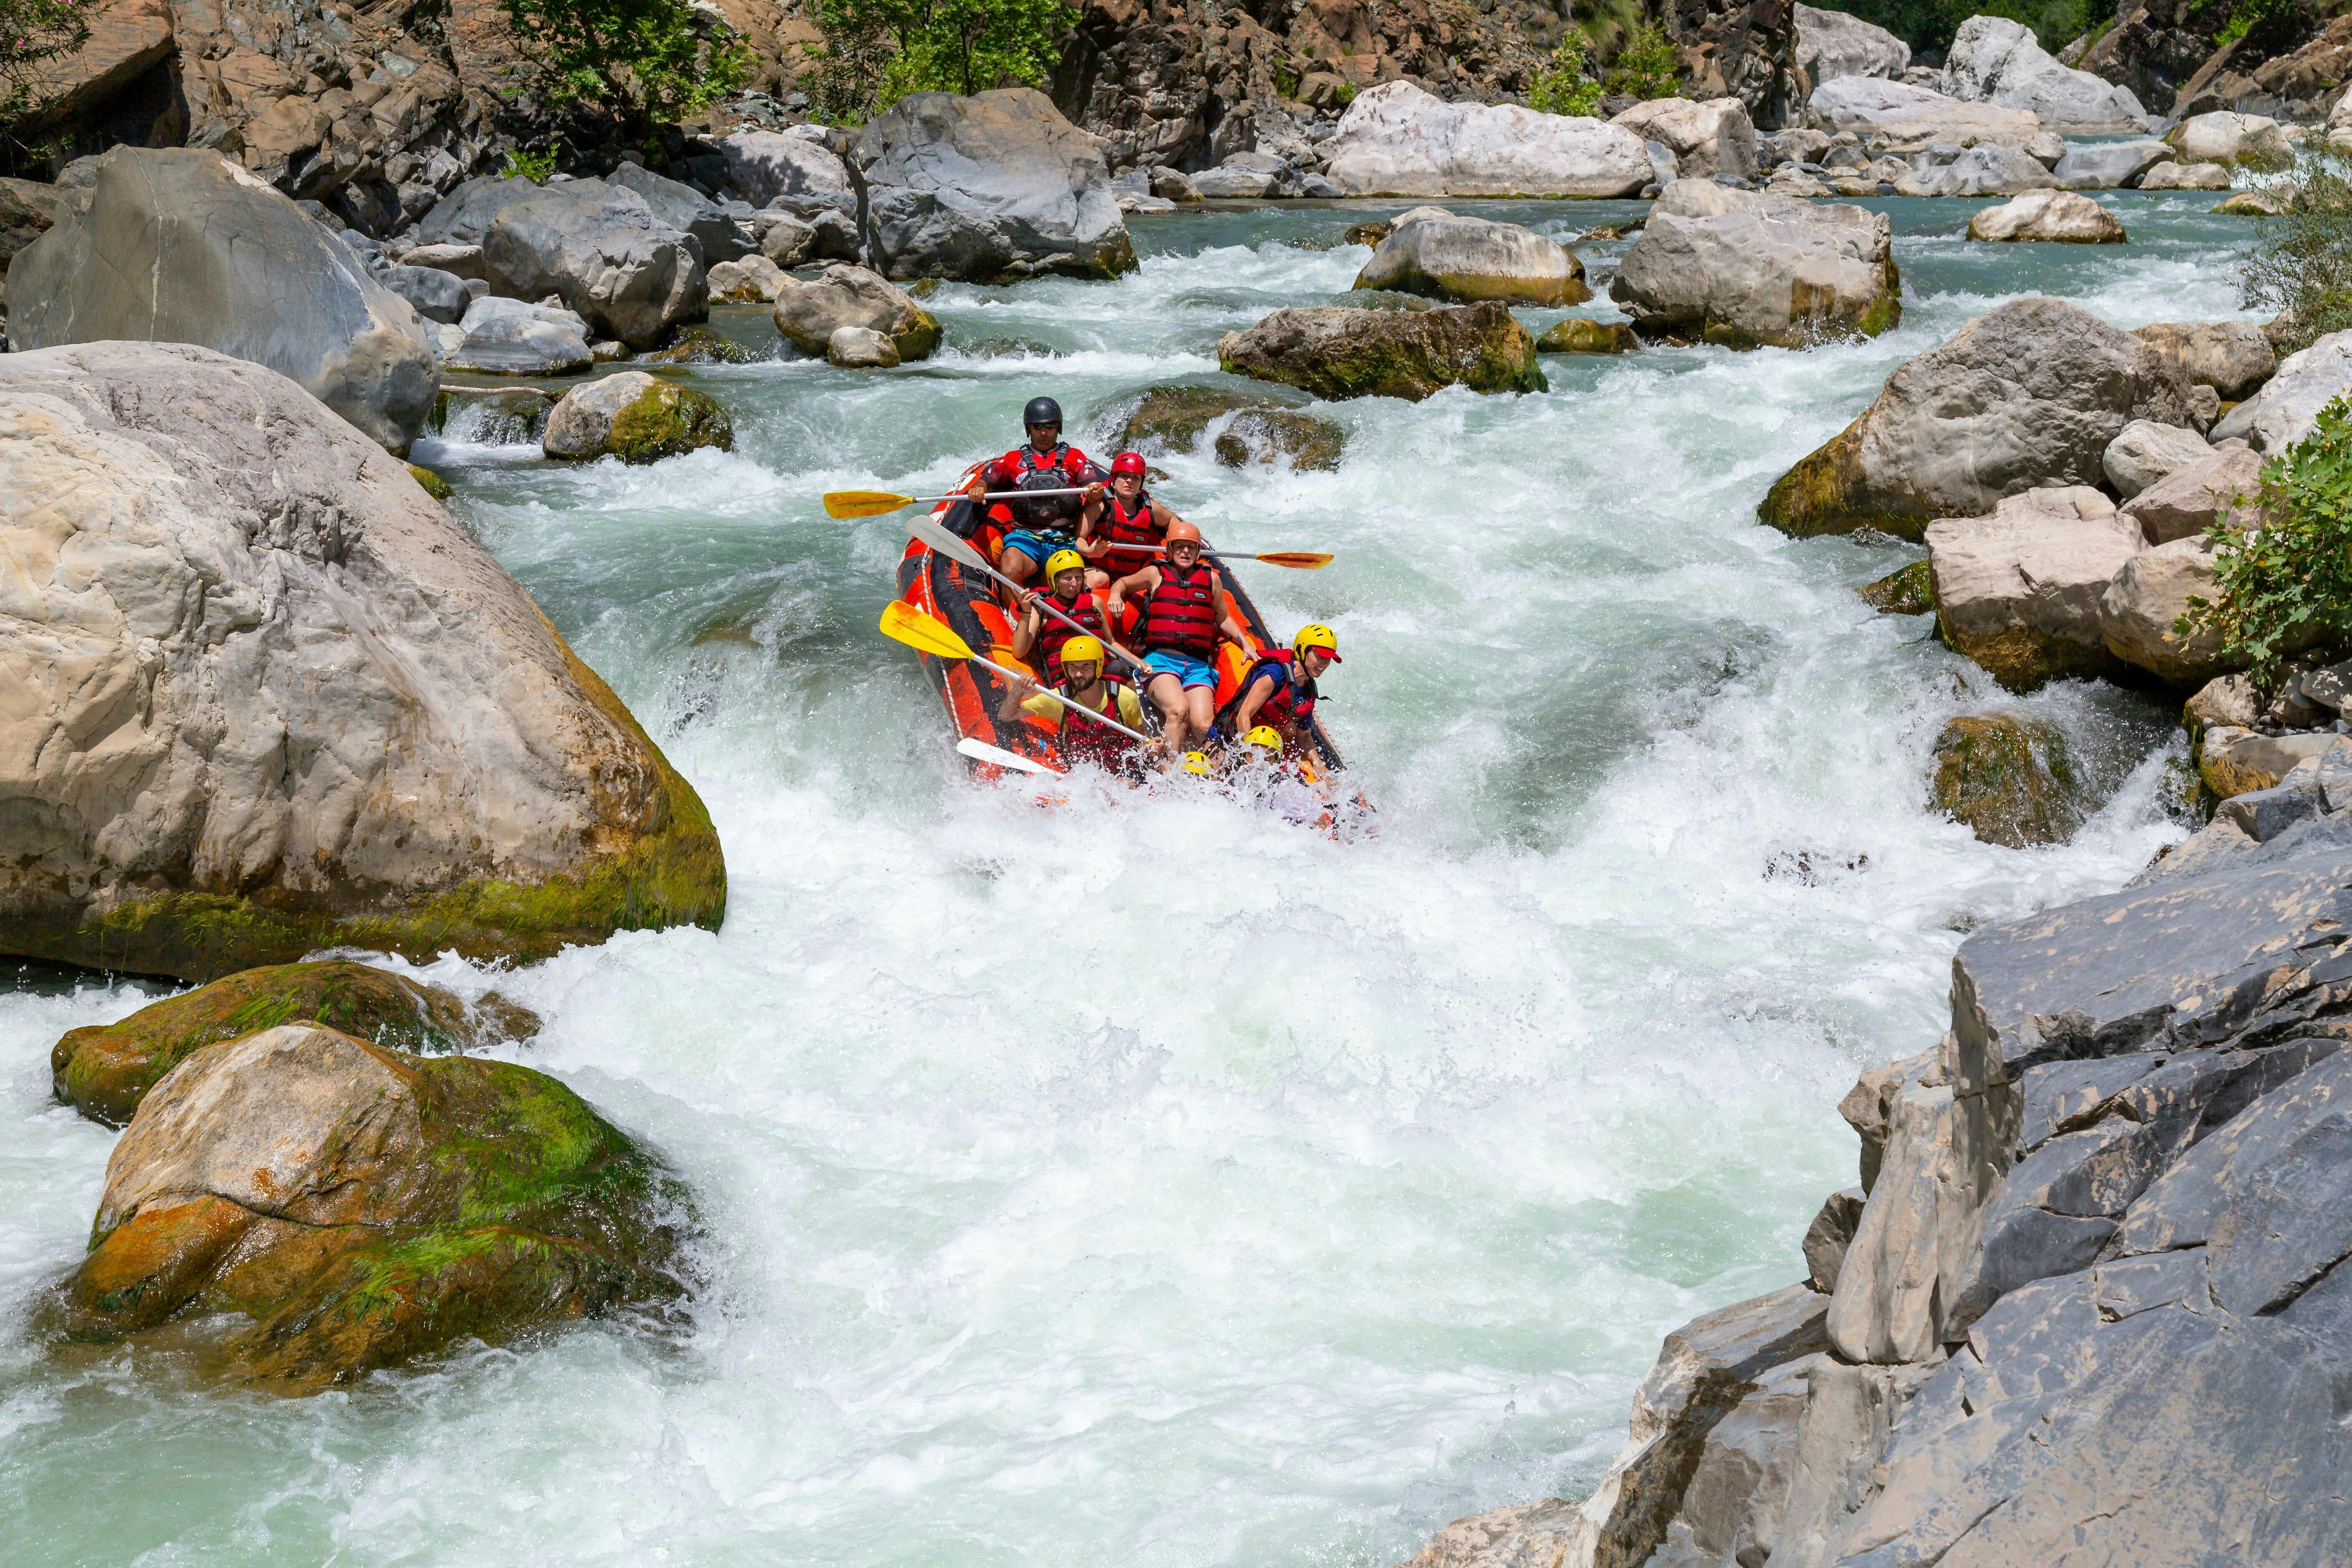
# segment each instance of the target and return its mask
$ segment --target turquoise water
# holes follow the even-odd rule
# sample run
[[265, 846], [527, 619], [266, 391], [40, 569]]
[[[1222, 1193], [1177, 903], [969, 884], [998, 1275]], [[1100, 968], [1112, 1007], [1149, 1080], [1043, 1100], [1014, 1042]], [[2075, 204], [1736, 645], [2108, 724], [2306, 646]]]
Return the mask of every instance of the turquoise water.
[[[969, 782], [913, 659], [873, 632], [904, 537], [891, 520], [829, 522], [816, 497], [846, 486], [925, 491], [1016, 439], [1020, 403], [1050, 392], [1091, 448], [1139, 389], [1214, 382], [1217, 335], [1346, 289], [1366, 252], [1335, 242], [1378, 204], [1188, 214], [1136, 225], [1142, 271], [1116, 284], [941, 289], [946, 352], [893, 373], [775, 361], [696, 373], [734, 414], [739, 447], [633, 470], [447, 439], [419, 450], [459, 487], [458, 511], [635, 710], [713, 809], [731, 872], [726, 929], [634, 935], [509, 975], [445, 960], [422, 972], [469, 994], [496, 986], [549, 1020], [518, 1059], [554, 1072], [674, 1160], [704, 1201], [711, 1287], [674, 1337], [593, 1324], [287, 1403], [198, 1388], [161, 1352], [49, 1346], [31, 1327], [37, 1294], [79, 1254], [113, 1135], [48, 1103], [47, 1052], [60, 1031], [136, 1006], [131, 989], [65, 980], [0, 998], [0, 1500], [12, 1563], [1386, 1564], [1462, 1512], [1589, 1485], [1621, 1439], [1627, 1396], [1670, 1327], [1798, 1276], [1797, 1241], [1824, 1192], [1853, 1180], [1853, 1143], [1832, 1107], [1857, 1070], [1935, 1042], [1953, 948], [1972, 925], [2118, 883], [2181, 831], [2163, 805], [2178, 738], [2161, 707], [2080, 683], [2012, 700], [1906, 620], [1874, 616], [1850, 591], [1916, 553], [1890, 542], [1790, 541], [1751, 521], [1770, 478], [1858, 413], [1891, 368], [2008, 296], [2055, 292], [2125, 325], [2235, 314], [2229, 262], [2246, 230], [2197, 197], [2115, 197], [2134, 243], [2100, 248], [1965, 244], [1969, 203], [1893, 202], [1906, 322], [1875, 342], [1800, 353], [1685, 350], [1547, 362], [1549, 394], [1326, 405], [1348, 442], [1337, 473], [1223, 469], [1204, 452], [1167, 456], [1161, 494], [1231, 547], [1335, 550], [1329, 570], [1249, 579], [1276, 627], [1328, 621], [1346, 653], [1324, 713], [1380, 815], [1377, 837], [1340, 845], [1201, 790], [1080, 795], [1057, 812]], [[1949, 716], [2024, 710], [2061, 725], [2108, 802], [2068, 847], [1990, 848], [1926, 809], [1929, 747]], [[1571, 238], [1635, 204], [1460, 204]], [[1579, 246], [1599, 285], [1624, 245]], [[720, 326], [772, 342], [758, 311]]]

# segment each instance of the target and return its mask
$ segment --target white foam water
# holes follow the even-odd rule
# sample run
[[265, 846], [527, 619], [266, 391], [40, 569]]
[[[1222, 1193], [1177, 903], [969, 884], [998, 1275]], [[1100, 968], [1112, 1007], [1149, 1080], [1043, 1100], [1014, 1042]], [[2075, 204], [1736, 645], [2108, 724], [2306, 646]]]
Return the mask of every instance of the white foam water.
[[[1853, 1143], [1832, 1107], [1857, 1069], [1934, 1044], [1953, 949], [1973, 925], [2116, 884], [2178, 833], [2172, 716], [2144, 700], [2075, 682], [2021, 700], [1851, 591], [1914, 553], [1887, 542], [1790, 541], [1752, 521], [1769, 480], [1853, 415], [1894, 366], [2007, 296], [2062, 293], [2121, 323], [2231, 315], [2230, 228], [2189, 201], [2128, 197], [2131, 247], [1966, 246], [1963, 204], [1896, 203], [1906, 322], [1876, 342], [1797, 353], [1685, 350], [1547, 362], [1549, 394], [1321, 405], [1348, 438], [1338, 471], [1229, 470], [1205, 453], [1162, 455], [1164, 497], [1232, 547], [1336, 550], [1329, 570], [1248, 579], [1272, 623], [1331, 622], [1346, 653], [1323, 713], [1379, 812], [1374, 834], [1339, 842], [1199, 788], [1076, 789], [1060, 808], [970, 782], [913, 660], [873, 632], [904, 537], [896, 519], [828, 522], [816, 497], [846, 486], [925, 490], [1015, 439], [1019, 403], [1046, 391], [1097, 444], [1141, 386], [1213, 380], [1217, 334], [1347, 289], [1364, 251], [1327, 243], [1375, 208], [1189, 214], [1137, 225], [1144, 267], [1118, 284], [941, 288], [949, 351], [887, 375], [775, 362], [698, 372], [735, 413], [737, 453], [563, 469], [455, 436], [420, 451], [459, 486], [459, 511], [629, 702], [711, 806], [731, 876], [725, 928], [634, 934], [509, 974], [444, 959], [417, 971], [470, 995], [495, 986], [548, 1020], [514, 1059], [555, 1073], [675, 1162], [699, 1197], [709, 1282], [680, 1333], [593, 1322], [288, 1402], [194, 1386], [167, 1354], [45, 1339], [38, 1297], [79, 1255], [113, 1135], [49, 1103], [46, 1051], [66, 1027], [119, 1017], [148, 993], [96, 978], [0, 996], [0, 1505], [15, 1563], [1385, 1564], [1459, 1513], [1590, 1485], [1664, 1330], [1800, 1274], [1796, 1242], [1823, 1193], [1853, 1180]], [[1997, 709], [2055, 723], [2105, 803], [2068, 846], [1991, 848], [1927, 808], [1930, 747], [1948, 716]], [[1475, 204], [1571, 236], [1631, 208]], [[1622, 243], [1580, 247], [1601, 280]]]

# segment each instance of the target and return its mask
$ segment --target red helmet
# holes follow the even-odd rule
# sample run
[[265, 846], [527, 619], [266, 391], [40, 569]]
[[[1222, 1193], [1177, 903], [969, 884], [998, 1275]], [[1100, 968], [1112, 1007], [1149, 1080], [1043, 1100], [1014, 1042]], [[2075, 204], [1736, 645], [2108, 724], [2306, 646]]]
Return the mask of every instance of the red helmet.
[[1146, 474], [1146, 464], [1140, 454], [1131, 451], [1118, 454], [1111, 465], [1111, 474], [1115, 476], [1131, 475], [1140, 477]]

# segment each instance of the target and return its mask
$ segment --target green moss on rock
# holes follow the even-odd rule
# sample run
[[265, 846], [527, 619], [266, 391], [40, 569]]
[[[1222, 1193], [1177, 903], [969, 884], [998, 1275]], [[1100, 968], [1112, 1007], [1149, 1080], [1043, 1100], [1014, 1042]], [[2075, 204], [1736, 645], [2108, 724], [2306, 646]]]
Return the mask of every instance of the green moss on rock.
[[607, 448], [625, 463], [642, 465], [705, 447], [732, 451], [732, 424], [724, 408], [709, 396], [696, 390], [665, 382], [652, 388], [623, 408], [613, 419]]
[[1916, 542], [1923, 537], [1927, 518], [1875, 510], [1865, 499], [1859, 463], [1861, 420], [1857, 419], [1837, 436], [1799, 462], [1772, 485], [1758, 509], [1759, 521], [1796, 538], [1847, 534], [1872, 528]]
[[1946, 726], [1936, 745], [1932, 795], [1937, 810], [1969, 827], [1981, 841], [2015, 848], [2065, 841], [2085, 819], [2077, 784], [2062, 737], [2049, 726], [2004, 716], [1956, 717]]
[[1929, 560], [1923, 559], [1855, 590], [1864, 601], [1884, 613], [1916, 615], [1934, 612], [1936, 605], [1933, 578]]
[[1335, 470], [1339, 466], [1345, 438], [1339, 427], [1317, 416], [1291, 410], [1262, 409], [1240, 412], [1216, 438], [1213, 448], [1219, 464], [1230, 467], [1286, 459], [1294, 470]]
[[415, 464], [407, 464], [407, 469], [422, 488], [437, 502], [446, 503], [454, 497], [455, 491], [445, 479], [430, 469]]
[[739, 364], [759, 362], [764, 356], [706, 327], [693, 326], [681, 329], [667, 347], [639, 356], [640, 362], [695, 365], [718, 363]]
[[1505, 306], [1486, 302], [1413, 314], [1325, 307], [1279, 309], [1251, 329], [1226, 336], [1219, 344], [1220, 365], [1229, 372], [1291, 384], [1322, 397], [1390, 396], [1418, 400], [1453, 384], [1483, 392], [1542, 392], [1549, 386], [1537, 362], [1534, 340]]
[[1631, 325], [1623, 322], [1605, 323], [1588, 319], [1571, 318], [1556, 323], [1537, 340], [1537, 352], [1550, 354], [1587, 354], [1615, 355], [1633, 350], [1640, 342]]

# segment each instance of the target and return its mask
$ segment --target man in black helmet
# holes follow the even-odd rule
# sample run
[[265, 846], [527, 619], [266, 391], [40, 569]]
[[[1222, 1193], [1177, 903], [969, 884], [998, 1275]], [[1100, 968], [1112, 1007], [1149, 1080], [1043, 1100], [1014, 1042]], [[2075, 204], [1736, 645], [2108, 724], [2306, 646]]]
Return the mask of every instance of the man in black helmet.
[[1015, 499], [1007, 506], [1013, 525], [1005, 535], [999, 565], [1004, 574], [1017, 582], [1028, 582], [1056, 550], [1073, 548], [1083, 508], [1101, 498], [1103, 475], [1082, 453], [1061, 440], [1062, 414], [1058, 402], [1047, 396], [1031, 399], [1023, 413], [1028, 442], [980, 469], [967, 485], [967, 493], [977, 502], [987, 491], [1080, 489], [1084, 494], [1047, 495]]

